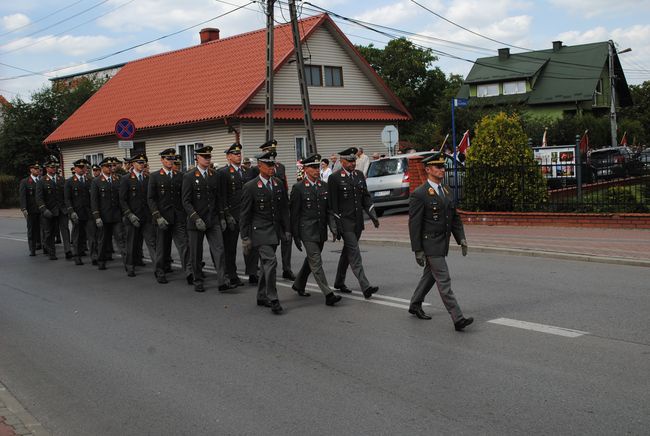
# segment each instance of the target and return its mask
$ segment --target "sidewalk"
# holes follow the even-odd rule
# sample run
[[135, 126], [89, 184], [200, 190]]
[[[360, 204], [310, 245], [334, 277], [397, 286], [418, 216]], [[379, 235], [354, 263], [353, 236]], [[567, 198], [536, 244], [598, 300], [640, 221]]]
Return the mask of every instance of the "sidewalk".
[[45, 430], [35, 419], [30, 413], [25, 410], [17, 400], [1, 382], [0, 384], [0, 436], [48, 436], [50, 433]]
[[[499, 252], [513, 254], [576, 260], [650, 267], [650, 230], [636, 229], [569, 228], [565, 227], [465, 225], [465, 233], [471, 252]], [[370, 222], [366, 222], [366, 229], [362, 235], [361, 241], [372, 243], [391, 244], [410, 247], [407, 212], [380, 218], [380, 228], [375, 229]], [[458, 249], [452, 237], [451, 249]]]

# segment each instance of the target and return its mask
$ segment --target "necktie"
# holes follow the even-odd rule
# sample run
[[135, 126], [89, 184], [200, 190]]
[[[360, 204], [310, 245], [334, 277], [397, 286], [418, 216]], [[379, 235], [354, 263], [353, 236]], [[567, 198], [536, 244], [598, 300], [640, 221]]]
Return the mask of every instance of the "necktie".
[[140, 183], [144, 182], [143, 181], [142, 174], [139, 174], [138, 177], [139, 184]]
[[83, 185], [84, 181], [84, 177], [82, 175], [80, 178], [80, 181]]
[[54, 176], [52, 176], [52, 181], [53, 185], [57, 186], [56, 185], [56, 177]]
[[441, 185], [438, 185], [438, 191], [439, 195], [443, 200], [445, 197], [443, 189]]
[[272, 192], [273, 191], [272, 187], [271, 182], [269, 179], [267, 182], [267, 186], [268, 190]]

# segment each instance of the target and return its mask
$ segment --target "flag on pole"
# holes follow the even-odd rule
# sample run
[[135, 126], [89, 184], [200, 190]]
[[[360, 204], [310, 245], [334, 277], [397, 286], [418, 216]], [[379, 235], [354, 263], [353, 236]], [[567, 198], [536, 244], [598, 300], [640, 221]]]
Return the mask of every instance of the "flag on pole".
[[589, 148], [589, 146], [588, 129], [587, 129], [580, 140], [579, 147], [579, 151], [586, 154]]
[[542, 140], [542, 147], [547, 147], [547, 128], [545, 128]]
[[627, 140], [627, 132], [625, 131], [620, 143], [621, 146], [626, 146], [628, 145]]
[[457, 152], [460, 154], [466, 154], [466, 152], [470, 145], [469, 130], [467, 130], [464, 134], [459, 144], [458, 143]]

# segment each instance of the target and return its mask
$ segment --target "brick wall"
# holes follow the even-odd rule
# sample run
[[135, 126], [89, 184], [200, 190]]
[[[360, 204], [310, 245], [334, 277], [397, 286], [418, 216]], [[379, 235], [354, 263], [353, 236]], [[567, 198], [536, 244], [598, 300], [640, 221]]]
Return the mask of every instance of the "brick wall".
[[489, 225], [528, 226], [580, 227], [611, 228], [629, 228], [650, 229], [650, 214], [622, 213], [618, 214], [614, 213], [593, 214], [565, 213], [521, 212], [475, 212], [459, 211], [464, 223], [468, 224]]

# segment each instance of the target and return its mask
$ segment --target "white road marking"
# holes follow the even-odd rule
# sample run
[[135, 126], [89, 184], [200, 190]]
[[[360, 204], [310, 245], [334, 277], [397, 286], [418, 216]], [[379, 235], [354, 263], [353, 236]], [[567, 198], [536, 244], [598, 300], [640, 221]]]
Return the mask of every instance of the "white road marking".
[[588, 332], [547, 325], [511, 319], [505, 318], [500, 318], [487, 321], [489, 323], [524, 329], [571, 338], [574, 338], [589, 334]]
[[0, 235], [0, 239], [4, 239], [9, 240], [23, 242], [27, 242], [27, 239], [20, 238], [16, 238], [2, 235], [1, 237]]

